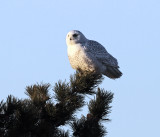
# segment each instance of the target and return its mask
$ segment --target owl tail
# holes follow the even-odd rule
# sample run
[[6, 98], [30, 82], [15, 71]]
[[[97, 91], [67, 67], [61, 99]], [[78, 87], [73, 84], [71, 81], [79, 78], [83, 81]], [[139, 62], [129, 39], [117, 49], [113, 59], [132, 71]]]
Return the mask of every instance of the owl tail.
[[113, 79], [120, 78], [122, 76], [122, 72], [116, 67], [107, 67], [107, 70], [105, 74], [104, 75], [108, 76], [108, 77]]

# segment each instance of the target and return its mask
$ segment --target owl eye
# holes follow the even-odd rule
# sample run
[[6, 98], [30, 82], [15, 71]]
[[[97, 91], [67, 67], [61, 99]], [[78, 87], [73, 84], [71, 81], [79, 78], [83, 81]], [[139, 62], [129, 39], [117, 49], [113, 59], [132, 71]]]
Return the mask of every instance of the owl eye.
[[72, 36], [76, 38], [78, 35], [79, 34], [72, 34], [74, 35]]

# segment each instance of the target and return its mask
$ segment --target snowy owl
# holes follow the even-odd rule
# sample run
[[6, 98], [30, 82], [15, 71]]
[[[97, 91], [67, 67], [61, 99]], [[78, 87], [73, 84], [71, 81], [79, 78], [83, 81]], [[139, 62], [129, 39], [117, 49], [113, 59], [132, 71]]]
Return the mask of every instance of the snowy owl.
[[66, 37], [67, 48], [68, 48], [67, 50], [70, 63], [73, 69], [80, 69], [83, 71], [90, 71], [105, 75], [109, 77], [110, 78], [115, 79], [121, 77], [122, 73], [120, 72], [117, 59], [115, 58], [107, 52], [107, 50], [99, 43], [95, 41], [87, 39], [80, 31], [76, 30], [73, 30], [69, 32]]

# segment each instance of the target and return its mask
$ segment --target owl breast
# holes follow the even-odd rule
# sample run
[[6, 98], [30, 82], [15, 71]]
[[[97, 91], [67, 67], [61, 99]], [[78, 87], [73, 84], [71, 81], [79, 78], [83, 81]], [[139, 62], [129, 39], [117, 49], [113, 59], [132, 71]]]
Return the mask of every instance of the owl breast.
[[77, 45], [72, 45], [68, 46], [68, 55], [70, 63], [72, 67], [72, 68], [77, 70], [79, 68], [82, 70], [91, 71], [95, 71], [96, 67], [94, 66], [96, 66], [91, 56], [85, 51], [85, 47], [84, 47], [80, 45], [76, 44]]

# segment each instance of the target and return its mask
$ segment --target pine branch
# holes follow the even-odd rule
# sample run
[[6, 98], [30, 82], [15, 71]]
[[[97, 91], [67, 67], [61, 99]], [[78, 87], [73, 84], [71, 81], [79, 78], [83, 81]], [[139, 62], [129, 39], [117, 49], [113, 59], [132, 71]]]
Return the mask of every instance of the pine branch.
[[110, 107], [109, 105], [112, 101], [113, 97], [113, 93], [102, 90], [101, 91], [98, 87], [98, 90], [96, 94], [96, 98], [90, 101], [90, 102], [88, 106], [89, 110], [89, 115], [88, 113], [86, 117], [83, 116], [81, 119], [77, 120], [76, 118], [73, 122], [74, 123], [70, 123], [71, 126], [73, 131], [73, 136], [76, 137], [102, 137], [107, 133], [105, 129], [101, 124], [100, 121], [102, 120], [109, 121], [109, 119], [105, 119], [110, 112], [111, 105]]
[[32, 115], [33, 114], [33, 110], [36, 110], [32, 108], [31, 108], [30, 104], [31, 103], [26, 100], [19, 100], [15, 98], [12, 96], [8, 96], [6, 103], [2, 106], [4, 107], [0, 109], [2, 110], [1, 112], [3, 116], [1, 120], [0, 119], [1, 124], [0, 125], [0, 134], [3, 134], [3, 137], [8, 137], [13, 136], [17, 137], [25, 133], [29, 133], [26, 131], [30, 131], [32, 128], [34, 124], [34, 120], [35, 121]]
[[57, 121], [59, 121], [57, 126], [60, 125], [64, 125], [68, 120], [72, 120], [73, 119], [73, 115], [75, 112], [76, 111], [84, 105], [84, 95], [87, 94], [94, 94], [94, 88], [98, 86], [97, 85], [101, 83], [102, 79], [102, 75], [98, 75], [94, 73], [85, 72], [79, 71], [77, 71], [75, 75], [70, 77], [70, 84], [68, 83], [63, 82], [63, 83], [59, 81], [59, 82], [55, 84], [55, 86], [53, 90], [55, 93], [55, 97], [58, 102], [55, 107], [56, 107], [56, 115]]
[[28, 86], [26, 88], [26, 96], [27, 94], [35, 105], [40, 105], [40, 106], [45, 104], [50, 98], [49, 92], [50, 84], [36, 84], [38, 85], [34, 84], [36, 85]]
[[103, 126], [96, 120], [92, 118], [89, 119], [83, 116], [82, 118], [78, 120], [74, 120], [73, 123], [70, 123], [71, 128], [72, 126], [73, 133], [73, 137], [102, 137], [104, 136], [106, 132]]
[[113, 93], [102, 90], [104, 89], [99, 89], [99, 87], [96, 94], [96, 98], [90, 101], [89, 106], [88, 104], [89, 112], [89, 113], [99, 121], [100, 120], [108, 120], [110, 119], [105, 119], [110, 112], [110, 110], [111, 106], [109, 105], [112, 101], [113, 97]]
[[102, 82], [103, 78], [101, 74], [97, 74], [93, 72], [87, 72], [86, 70], [86, 72], [79, 70], [78, 70], [75, 75], [70, 77], [70, 81], [71, 85], [70, 84], [72, 91], [72, 92], [76, 92], [82, 94], [88, 94], [90, 95], [95, 94], [94, 88], [95, 88]]
[[[57, 127], [64, 125], [70, 122], [73, 129], [73, 136], [78, 137], [100, 137], [104, 136], [106, 132], [104, 128], [100, 123], [100, 120], [104, 120], [104, 119], [110, 111], [110, 106], [108, 105], [112, 102], [113, 94], [106, 91], [98, 89], [97, 94], [94, 89], [101, 83], [103, 79], [102, 75], [87, 72], [83, 72], [79, 70], [76, 74], [70, 77], [70, 83], [60, 82], [56, 83], [53, 89], [54, 93], [53, 97], [49, 94], [50, 84], [37, 84], [26, 87], [26, 93], [29, 97], [29, 99], [25, 99], [21, 100], [9, 95], [6, 102], [0, 101], [0, 136], [7, 137], [20, 137], [24, 136], [29, 137], [68, 137], [70, 133], [62, 131]], [[96, 93], [96, 98], [90, 101], [89, 106], [88, 104], [89, 109], [89, 113], [86, 117], [82, 117], [79, 121], [75, 119], [75, 112], [85, 105], [85, 95], [87, 94], [91, 95]]]

